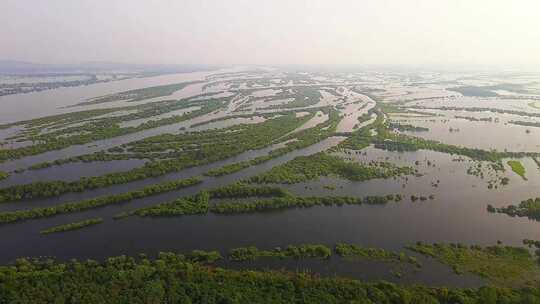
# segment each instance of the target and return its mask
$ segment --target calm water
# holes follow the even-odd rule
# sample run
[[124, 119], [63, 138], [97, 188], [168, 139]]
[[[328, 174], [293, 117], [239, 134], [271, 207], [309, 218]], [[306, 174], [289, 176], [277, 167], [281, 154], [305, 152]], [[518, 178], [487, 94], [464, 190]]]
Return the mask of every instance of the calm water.
[[[324, 143], [295, 153], [226, 177], [205, 179], [202, 185], [138, 200], [122, 205], [112, 206], [60, 217], [36, 220], [3, 226], [0, 233], [7, 250], [0, 252], [0, 261], [6, 263], [20, 256], [55, 256], [61, 259], [78, 258], [104, 258], [109, 255], [146, 253], [156, 254], [160, 251], [187, 251], [195, 249], [217, 249], [225, 253], [230, 248], [252, 245], [264, 248], [304, 243], [319, 243], [331, 245], [341, 241], [396, 250], [420, 240], [427, 242], [460, 242], [468, 244], [492, 245], [498, 240], [518, 246], [523, 238], [540, 239], [539, 223], [525, 219], [486, 213], [486, 203], [498, 206], [539, 194], [540, 174], [532, 169], [533, 163], [525, 162], [529, 173], [527, 183], [509, 173], [511, 184], [500, 190], [487, 190], [484, 180], [465, 174], [467, 164], [453, 162], [450, 156], [436, 152], [390, 153], [374, 149], [368, 150], [369, 159], [384, 160], [388, 157], [397, 162], [421, 161], [419, 169], [424, 175], [416, 178], [389, 180], [376, 180], [360, 183], [326, 178], [308, 183], [286, 186], [298, 195], [351, 195], [360, 196], [393, 193], [435, 195], [435, 201], [412, 202], [407, 198], [401, 202], [378, 206], [317, 207], [306, 209], [293, 209], [260, 214], [223, 216], [213, 215], [160, 218], [142, 218], [134, 217], [116, 221], [111, 218], [114, 214], [195, 193], [204, 188], [220, 186], [252, 175], [300, 155], [315, 153], [337, 143], [339, 139], [330, 139]], [[357, 278], [394, 279], [400, 282], [424, 282], [437, 285], [475, 286], [482, 283], [478, 278], [455, 276], [447, 269], [434, 262], [426, 264], [420, 272], [409, 271], [399, 280], [372, 262], [346, 263], [338, 259], [329, 263], [317, 262], [293, 262], [279, 265], [288, 269], [308, 268], [328, 274], [341, 274]], [[105, 217], [105, 223], [85, 229], [62, 234], [42, 236], [38, 232], [47, 227], [98, 216]], [[438, 189], [430, 185], [434, 179], [441, 180]], [[425, 160], [433, 161], [437, 166], [428, 168]], [[324, 189], [323, 185], [335, 185], [337, 190]], [[275, 264], [263, 264], [254, 267], [271, 267]], [[26, 207], [35, 203], [24, 203]]]
[[[106, 83], [101, 83], [84, 86], [57, 89], [24, 94], [10, 95], [0, 97], [0, 103], [2, 110], [0, 113], [0, 124], [35, 118], [50, 115], [70, 112], [75, 109], [66, 107], [82, 102], [90, 98], [146, 87], [191, 81], [202, 80], [207, 76], [217, 73], [235, 71], [239, 70], [235, 68], [215, 71], [211, 71], [176, 74], [142, 78], [136, 78]], [[201, 85], [192, 85], [198, 89], [194, 90], [189, 86], [175, 93], [173, 98], [187, 97], [196, 95], [201, 93]], [[102, 108], [104, 105], [96, 105], [74, 108], [77, 110], [84, 110], [96, 108]], [[133, 105], [138, 103], [123, 103], [115, 103], [115, 105]]]
[[[230, 175], [214, 178], [205, 177], [202, 184], [181, 190], [78, 213], [0, 226], [0, 236], [4, 250], [0, 251], [0, 263], [8, 263], [21, 256], [54, 256], [60, 259], [83, 258], [103, 259], [111, 255], [147, 253], [153, 255], [161, 251], [219, 250], [225, 253], [231, 248], [253, 245], [266, 249], [292, 244], [319, 243], [331, 246], [339, 241], [397, 250], [417, 241], [434, 242], [460, 242], [468, 244], [493, 245], [499, 240], [511, 245], [520, 245], [523, 239], [540, 239], [540, 223], [522, 218], [514, 218], [501, 214], [488, 214], [486, 205], [502, 206], [540, 195], [540, 171], [532, 159], [524, 159], [527, 181], [507, 169], [501, 176], [510, 177], [510, 184], [499, 189], [487, 190], [488, 176], [484, 179], [465, 173], [475, 163], [468, 161], [457, 162], [455, 156], [429, 151], [399, 153], [383, 151], [370, 147], [363, 153], [337, 152], [342, 156], [353, 161], [388, 161], [400, 165], [416, 166], [422, 176], [357, 182], [328, 178], [283, 187], [298, 195], [307, 196], [328, 195], [345, 196], [361, 196], [400, 193], [406, 197], [403, 201], [380, 206], [317, 207], [306, 209], [293, 209], [257, 214], [223, 216], [213, 215], [155, 218], [132, 217], [120, 220], [111, 219], [115, 214], [194, 194], [203, 189], [221, 186], [258, 174], [301, 155], [308, 155], [326, 150], [343, 141], [344, 137], [332, 137], [310, 147], [299, 150]], [[525, 127], [506, 125], [512, 116], [470, 112], [436, 111], [440, 116], [426, 118], [392, 117], [400, 122], [429, 127], [430, 131], [410, 134], [453, 144], [488, 149], [518, 151], [540, 151], [540, 129], [534, 127], [529, 135]], [[265, 260], [245, 264], [222, 262], [226, 266], [236, 268], [283, 268], [291, 270], [309, 269], [328, 275], [338, 275], [371, 280], [383, 279], [406, 283], [426, 283], [432, 285], [477, 286], [485, 283], [477, 277], [456, 275], [448, 268], [432, 260], [422, 258], [423, 268], [418, 271], [407, 268], [400, 280], [391, 274], [396, 265], [371, 261], [351, 261], [334, 257], [328, 261], [312, 260]], [[215, 71], [126, 80], [83, 87], [61, 89], [0, 98], [0, 123], [67, 111], [64, 107], [101, 95], [147, 86], [203, 79]], [[277, 146], [248, 151], [230, 159], [150, 179], [46, 199], [0, 204], [0, 211], [17, 210], [52, 205], [129, 191], [156, 183], [201, 175], [211, 169], [265, 155]], [[243, 97], [234, 100], [228, 109], [180, 123], [17, 160], [0, 164], [0, 170], [8, 171], [40, 162], [95, 152], [146, 137], [166, 132], [177, 133], [193, 124], [229, 115], [243, 102]], [[145, 163], [141, 160], [78, 163], [15, 174], [0, 183], [0, 187], [16, 184], [50, 180], [72, 180], [85, 176], [93, 176], [135, 168]], [[349, 104], [340, 110], [345, 116], [338, 129], [344, 132], [351, 131], [360, 115], [367, 112], [375, 103], [371, 98], [345, 90]], [[73, 232], [41, 236], [38, 231], [52, 226], [87, 219], [93, 217], [104, 217], [105, 223]], [[226, 127], [241, 123], [257, 123], [265, 120], [261, 116], [253, 118], [234, 118], [199, 126], [192, 130]], [[177, 98], [201, 94], [203, 85], [197, 84], [172, 94]], [[499, 123], [477, 122], [455, 119], [454, 115], [501, 118]], [[325, 91], [319, 105], [337, 105], [341, 100]], [[476, 106], [499, 102], [471, 99], [447, 98]], [[315, 117], [298, 130], [314, 126], [328, 120], [327, 114]], [[434, 200], [410, 202], [410, 195], [431, 195], [435, 196]], [[440, 90], [412, 92], [418, 96], [439, 96]], [[260, 90], [257, 96], [272, 96], [277, 90]], [[525, 103], [515, 102], [502, 108], [521, 109]], [[0, 139], [10, 136], [15, 130], [0, 130]], [[367, 106], [352, 103], [356, 98], [361, 99]], [[218, 85], [213, 90], [221, 90], [224, 86]], [[400, 96], [397, 88], [392, 96]], [[460, 132], [449, 132], [450, 127]], [[438, 180], [438, 188], [432, 185]], [[335, 190], [327, 189], [330, 184]]]

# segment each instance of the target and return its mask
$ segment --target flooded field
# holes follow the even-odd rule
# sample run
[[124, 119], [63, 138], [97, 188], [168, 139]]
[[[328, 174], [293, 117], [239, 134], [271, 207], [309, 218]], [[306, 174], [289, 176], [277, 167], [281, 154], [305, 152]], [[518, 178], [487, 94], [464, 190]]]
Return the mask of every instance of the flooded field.
[[[238, 269], [289, 269], [370, 280], [388, 280], [406, 284], [419, 283], [437, 286], [479, 287], [490, 279], [471, 272], [457, 274], [450, 265], [409, 249], [418, 242], [492, 246], [499, 244], [520, 247], [525, 239], [540, 240], [540, 219], [534, 211], [510, 214], [505, 207], [540, 196], [540, 75], [493, 76], [458, 72], [408, 73], [361, 70], [354, 72], [311, 72], [263, 68], [238, 67], [219, 70], [130, 79], [0, 97], [0, 237], [3, 243], [0, 262], [7, 264], [22, 256], [52, 256], [62, 260], [91, 258], [100, 260], [117, 255], [157, 254], [163, 251], [219, 250], [224, 254], [232, 248], [251, 246], [267, 249], [302, 244], [323, 244], [331, 247], [340, 242], [412, 254], [422, 262], [422, 268], [402, 267], [396, 275], [395, 263], [366, 259], [351, 261], [343, 258], [295, 260], [264, 259], [243, 263], [223, 261], [218, 264]], [[272, 188], [287, 194], [282, 197], [228, 193], [227, 187], [234, 184], [251, 189]], [[48, 228], [98, 218], [101, 223], [80, 229], [49, 234], [39, 233]], [[330, 202], [335, 197], [372, 200], [359, 204]], [[229, 194], [216, 200], [212, 189], [221, 189]], [[205, 206], [193, 206], [195, 200], [207, 196]], [[324, 198], [326, 204], [308, 205]], [[279, 208], [269, 205], [283, 203]]]

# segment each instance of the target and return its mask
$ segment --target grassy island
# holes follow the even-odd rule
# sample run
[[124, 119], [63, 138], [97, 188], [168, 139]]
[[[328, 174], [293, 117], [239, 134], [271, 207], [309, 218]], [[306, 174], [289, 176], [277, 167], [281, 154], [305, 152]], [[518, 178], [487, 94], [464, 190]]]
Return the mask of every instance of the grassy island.
[[414, 169], [410, 167], [398, 167], [389, 163], [378, 163], [374, 165], [366, 165], [353, 162], [348, 162], [339, 157], [322, 152], [309, 156], [300, 156], [282, 165], [274, 167], [269, 171], [253, 177], [249, 181], [253, 183], [280, 183], [289, 184], [303, 182], [315, 179], [322, 176], [335, 176], [345, 179], [355, 181], [362, 181], [379, 178], [389, 178], [402, 175], [407, 175], [415, 173]]
[[237, 248], [233, 249], [229, 252], [229, 259], [233, 261], [241, 261], [254, 260], [263, 257], [292, 258], [298, 259], [303, 258], [320, 258], [325, 259], [330, 257], [332, 253], [331, 249], [325, 245], [315, 244], [305, 244], [296, 246], [290, 245], [284, 248], [275, 248], [271, 250], [260, 250], [254, 246]]
[[452, 267], [456, 273], [472, 273], [488, 279], [491, 283], [502, 286], [531, 285], [538, 284], [540, 277], [540, 268], [537, 261], [526, 248], [517, 247], [501, 246], [479, 247], [481, 246], [467, 246], [459, 244], [429, 244], [417, 243], [416, 245], [407, 247], [411, 250], [426, 256], [434, 258], [443, 263]]
[[78, 222], [71, 223], [57, 226], [46, 229], [41, 231], [40, 233], [43, 234], [47, 234], [54, 233], [63, 232], [80, 229], [89, 226], [95, 225], [103, 222], [103, 218], [92, 218], [94, 219], [90, 219]]
[[536, 220], [536, 221], [540, 221], [540, 198], [532, 198], [522, 201], [521, 201], [519, 205], [509, 205], [505, 207], [496, 208], [491, 205], [487, 205], [487, 210], [492, 213], [503, 213], [513, 217], [517, 216], [520, 217], [525, 217]]
[[521, 177], [525, 180], [527, 180], [527, 178], [525, 176], [525, 168], [520, 161], [512, 160], [508, 161], [507, 164], [511, 167], [512, 171]]

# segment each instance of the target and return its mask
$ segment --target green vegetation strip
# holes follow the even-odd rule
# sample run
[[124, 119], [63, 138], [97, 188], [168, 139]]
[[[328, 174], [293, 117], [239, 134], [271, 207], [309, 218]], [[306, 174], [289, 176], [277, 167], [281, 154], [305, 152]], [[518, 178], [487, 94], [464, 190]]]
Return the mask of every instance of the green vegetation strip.
[[308, 208], [318, 206], [331, 206], [354, 205], [360, 205], [364, 204], [373, 205], [381, 205], [393, 201], [397, 202], [403, 198], [399, 194], [393, 195], [391, 194], [386, 196], [368, 196], [363, 198], [351, 197], [335, 197], [331, 196], [325, 197], [300, 197], [290, 196], [278, 198], [273, 198], [265, 200], [258, 200], [247, 202], [225, 202], [213, 205], [209, 210], [214, 213], [219, 214], [227, 214], [250, 213], [293, 208]]
[[210, 199], [241, 198], [258, 197], [256, 198], [267, 197], [287, 197], [292, 194], [280, 188], [272, 187], [253, 187], [238, 183], [235, 183], [230, 185], [221, 187], [207, 191], [202, 191], [198, 194], [192, 197], [180, 198], [171, 202], [162, 203], [157, 205], [138, 209], [130, 213], [119, 215], [118, 219], [133, 214], [140, 216], [167, 216], [184, 215], [205, 214], [210, 211]]
[[[72, 157], [62, 159], [58, 159], [50, 162], [43, 162], [32, 165], [27, 168], [27, 170], [39, 170], [55, 166], [59, 166], [64, 165], [70, 163], [75, 163], [82, 162], [86, 163], [95, 162], [114, 161], [118, 160], [139, 159], [148, 159], [152, 160], [155, 158], [162, 158], [161, 155], [155, 155], [140, 153], [133, 153], [111, 154], [107, 153], [104, 151], [97, 151], [99, 152]], [[114, 147], [107, 150], [111, 152], [116, 151], [124, 152], [123, 148], [119, 147]], [[17, 169], [18, 173], [22, 172], [26, 169]]]
[[[147, 153], [159, 151], [177, 150], [182, 152], [173, 158], [147, 163], [141, 167], [122, 172], [116, 172], [100, 176], [82, 178], [73, 182], [57, 181], [39, 182], [28, 184], [17, 185], [0, 189], [0, 203], [35, 198], [51, 197], [70, 192], [81, 192], [87, 189], [100, 188], [163, 175], [187, 168], [205, 164], [235, 156], [248, 150], [262, 148], [268, 146], [271, 140], [276, 140], [284, 134], [293, 130], [309, 120], [309, 116], [298, 118], [293, 113], [253, 125], [241, 125], [219, 130], [174, 135], [170, 134], [163, 134], [129, 144], [135, 153]], [[285, 150], [294, 149], [292, 145]]]
[[416, 106], [409, 106], [410, 109], [418, 109], [427, 110], [432, 109], [432, 110], [455, 111], [479, 112], [491, 112], [501, 114], [508, 114], [520, 116], [533, 117], [540, 117], [540, 113], [536, 112], [530, 112], [513, 110], [493, 108], [479, 107], [465, 107], [445, 106], [433, 108], [434, 107]]
[[[285, 90], [273, 96], [269, 97], [265, 97], [261, 98], [267, 102], [275, 100], [293, 99], [293, 100], [284, 104], [280, 104], [260, 107], [256, 109], [259, 110], [276, 109], [280, 108], [284, 109], [299, 108], [303, 108], [316, 105], [320, 100], [322, 96], [318, 88], [314, 86], [314, 87], [305, 86], [305, 87], [300, 86], [298, 87], [292, 87]], [[258, 98], [252, 98], [253, 101]], [[290, 90], [293, 93], [289, 93]]]
[[143, 100], [153, 98], [171, 95], [173, 93], [186, 87], [186, 86], [203, 82], [201, 81], [191, 81], [193, 82], [188, 82], [165, 85], [155, 86], [146, 88], [138, 89], [131, 90], [99, 97], [90, 99], [88, 101], [77, 104], [77, 106], [86, 105], [90, 105], [110, 102], [115, 101], [122, 100], [130, 102], [134, 102]]
[[537, 284], [540, 277], [540, 269], [537, 260], [533, 258], [529, 251], [525, 248], [504, 246], [494, 246], [488, 247], [472, 246], [468, 247], [460, 244], [428, 244], [418, 243], [407, 248], [426, 256], [432, 257], [443, 263], [452, 267], [457, 274], [468, 273], [479, 275], [489, 280], [491, 283], [502, 286], [531, 285]]
[[328, 247], [324, 245], [314, 244], [305, 244], [300, 246], [289, 245], [283, 249], [278, 247], [271, 250], [260, 250], [254, 246], [237, 248], [233, 249], [229, 252], [229, 259], [233, 261], [248, 261], [255, 260], [261, 257], [293, 258], [299, 259], [304, 258], [317, 258], [326, 259], [330, 257], [333, 251]]
[[[206, 114], [210, 113], [224, 106], [223, 99], [193, 103], [187, 103], [183, 101], [178, 101], [175, 107], [162, 109], [156, 108], [152, 108], [142, 114], [133, 114], [117, 117], [105, 118], [94, 121], [90, 120], [81, 125], [77, 125], [59, 129], [41, 135], [42, 129], [49, 126], [38, 126], [17, 137], [19, 141], [30, 140], [38, 144], [12, 149], [0, 149], [0, 163], [8, 160], [17, 159], [50, 151], [63, 149], [75, 145], [80, 145], [89, 143], [94, 141], [107, 139], [181, 122]], [[126, 116], [131, 120], [135, 119], [148, 118], [153, 116], [188, 107], [195, 105], [200, 106], [201, 108], [185, 114], [168, 117], [155, 120], [149, 120], [137, 126], [129, 127], [120, 127], [119, 123], [126, 121]], [[80, 116], [84, 114], [73, 113], [72, 116]], [[27, 123], [35, 123], [33, 120]]]
[[495, 121], [492, 117], [484, 118], [478, 118], [470, 116], [463, 116], [455, 115], [454, 118], [459, 119], [464, 119], [469, 121], [478, 122], [494, 122], [492, 121], [498, 122], [498, 118], [495, 118]]
[[344, 243], [338, 243], [335, 247], [335, 252], [339, 255], [343, 257], [354, 258], [364, 258], [373, 260], [377, 260], [389, 262], [393, 262], [408, 263], [415, 265], [417, 267], [422, 267], [421, 263], [414, 257], [406, 254], [402, 252], [398, 253], [390, 251], [380, 248], [372, 248], [362, 247], [357, 245]]
[[103, 218], [94, 218], [92, 219], [88, 219], [83, 221], [66, 224], [53, 227], [43, 230], [39, 233], [44, 234], [48, 234], [52, 233], [65, 232], [67, 231], [80, 229], [89, 226], [98, 224], [103, 222]]
[[429, 128], [414, 126], [410, 124], [390, 123], [388, 124], [389, 128], [404, 132], [425, 132], [429, 131]]
[[[297, 259], [310, 258], [314, 258], [327, 259], [331, 257], [333, 250], [325, 245], [317, 244], [303, 244], [301, 245], [290, 245], [284, 248], [278, 247], [268, 250], [261, 250], [254, 246], [236, 248], [229, 251], [228, 258], [233, 261], [253, 261], [264, 257], [282, 258], [293, 258]], [[345, 243], [339, 243], [334, 246], [334, 251], [338, 256], [349, 259], [365, 259], [396, 263], [409, 263], [421, 268], [421, 264], [417, 261], [415, 257], [407, 255], [404, 253], [397, 253], [379, 248], [373, 248], [363, 247], [358, 245]]]
[[540, 123], [536, 122], [522, 121], [508, 121], [508, 123], [521, 126], [532, 127], [540, 127]]
[[[208, 213], [223, 214], [235, 214], [261, 212], [275, 210], [293, 208], [306, 208], [318, 206], [329, 206], [358, 205], [365, 204], [372, 205], [385, 204], [392, 201], [397, 202], [403, 199], [400, 194], [391, 194], [384, 196], [368, 196], [363, 198], [351, 197], [303, 197], [295, 196], [288, 192], [280, 188], [270, 187], [253, 187], [241, 184], [233, 184], [233, 185], [202, 192], [194, 196], [185, 198], [181, 198], [174, 201], [163, 203], [152, 206], [134, 210], [130, 213], [139, 216], [171, 216], [204, 214]], [[224, 201], [215, 203], [211, 203], [211, 199], [217, 198], [235, 199], [244, 198], [253, 198], [253, 200], [243, 201]], [[261, 199], [261, 197], [270, 197], [267, 199]], [[118, 217], [124, 217], [124, 215]]]
[[512, 160], [508, 161], [507, 164], [511, 167], [512, 171], [520, 176], [525, 180], [527, 180], [527, 178], [525, 176], [525, 168], [520, 161]]
[[485, 304], [498, 303], [513, 304], [536, 303], [540, 302], [540, 291], [539, 287], [529, 288], [512, 288], [484, 287], [477, 289], [468, 289], [441, 287], [411, 286], [401, 286], [386, 282], [367, 283], [356, 280], [336, 277], [326, 278], [308, 273], [246, 270], [241, 271], [224, 269], [198, 263], [197, 259], [214, 259], [219, 257], [217, 253], [208, 254], [200, 252], [187, 256], [171, 253], [162, 253], [154, 260], [143, 257], [137, 259], [125, 256], [111, 257], [100, 263], [92, 260], [61, 263], [50, 260], [35, 260], [19, 259], [14, 265], [0, 266], [0, 297], [3, 303], [376, 303]]
[[388, 178], [416, 173], [412, 167], [399, 167], [395, 166], [390, 163], [380, 163], [377, 165], [364, 165], [353, 162], [346, 162], [340, 157], [329, 155], [323, 152], [308, 156], [300, 156], [282, 165], [274, 167], [269, 171], [253, 177], [249, 179], [249, 182], [262, 184], [263, 183], [280, 183], [291, 184], [313, 180], [319, 177], [332, 175], [349, 180], [356, 181], [362, 181], [379, 178]]
[[347, 149], [360, 150], [372, 144], [377, 148], [392, 151], [402, 152], [407, 151], [430, 150], [439, 152], [466, 156], [474, 160], [483, 161], [488, 161], [496, 163], [500, 163], [503, 158], [512, 158], [535, 157], [540, 153], [520, 152], [508, 152], [488, 151], [480, 149], [457, 146], [447, 144], [432, 140], [428, 140], [421, 138], [392, 132], [388, 125], [385, 121], [383, 107], [378, 103], [377, 118], [373, 124], [364, 127], [354, 132], [353, 135], [339, 145], [338, 148]]
[[35, 208], [26, 210], [14, 211], [0, 212], [0, 224], [10, 223], [24, 220], [49, 217], [57, 215], [77, 212], [109, 205], [123, 203], [136, 199], [145, 197], [161, 193], [180, 189], [201, 183], [201, 180], [197, 178], [192, 178], [188, 179], [162, 183], [145, 187], [140, 190], [114, 195], [100, 197], [78, 202], [67, 203], [49, 207]]
[[341, 119], [338, 112], [334, 110], [330, 110], [323, 108], [322, 111], [329, 114], [329, 119], [325, 122], [314, 127], [280, 138], [281, 142], [287, 142], [285, 147], [279, 148], [270, 152], [269, 155], [261, 156], [254, 159], [223, 166], [223, 167], [209, 171], [204, 174], [207, 176], [221, 176], [231, 174], [239, 171], [254, 165], [258, 165], [267, 161], [286, 154], [292, 151], [307, 147], [323, 140], [333, 135], [339, 122]]
[[536, 220], [536, 221], [540, 221], [540, 198], [534, 198], [536, 199], [531, 198], [526, 200], [521, 201], [519, 205], [509, 205], [505, 207], [497, 208], [491, 205], [487, 205], [487, 210], [491, 213], [503, 213], [513, 217], [517, 216], [520, 217], [525, 217]]
[[[172, 149], [182, 151], [179, 155], [166, 154], [172, 159], [149, 162], [142, 167], [123, 172], [117, 172], [100, 176], [84, 178], [73, 182], [55, 181], [18, 185], [0, 189], [0, 202], [10, 202], [24, 199], [50, 197], [70, 192], [80, 192], [86, 189], [94, 189], [158, 176], [234, 156], [247, 150], [261, 148], [270, 144], [269, 139], [287, 141], [293, 138], [297, 141], [288, 142], [285, 147], [271, 151], [269, 155], [258, 157], [245, 163], [229, 166], [221, 170], [212, 171], [207, 174], [214, 176], [231, 173], [251, 165], [255, 165], [304, 147], [311, 145], [332, 135], [340, 118], [336, 111], [322, 109], [329, 112], [330, 119], [325, 123], [309, 129], [281, 138], [282, 134], [290, 132], [310, 119], [312, 115], [297, 119], [293, 112], [257, 125], [241, 125], [219, 130], [176, 135], [166, 134], [155, 136], [128, 145], [140, 157], [152, 157], [156, 151], [164, 151]], [[101, 160], [126, 159], [121, 155], [96, 153], [80, 159], [85, 160]]]

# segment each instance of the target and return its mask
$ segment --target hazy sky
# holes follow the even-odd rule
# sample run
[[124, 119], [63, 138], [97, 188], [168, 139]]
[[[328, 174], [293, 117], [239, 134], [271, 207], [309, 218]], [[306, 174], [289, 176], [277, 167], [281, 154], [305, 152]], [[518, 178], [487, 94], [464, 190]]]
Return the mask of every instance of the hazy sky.
[[200, 63], [315, 64], [501, 64], [540, 65], [540, 0], [532, 0], [295, 0], [175, 0], [0, 0], [0, 58], [48, 63], [63, 63], [89, 61], [107, 61], [141, 63]]

